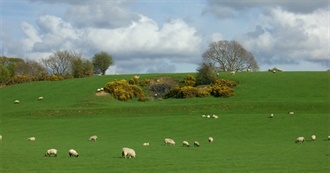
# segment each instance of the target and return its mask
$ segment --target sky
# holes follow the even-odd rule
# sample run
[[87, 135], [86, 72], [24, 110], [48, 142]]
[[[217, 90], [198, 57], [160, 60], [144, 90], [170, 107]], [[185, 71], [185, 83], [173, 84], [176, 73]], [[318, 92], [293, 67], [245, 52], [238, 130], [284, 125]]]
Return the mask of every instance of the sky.
[[107, 74], [160, 73], [196, 72], [197, 67], [202, 61], [202, 54], [208, 49], [208, 45], [212, 42], [224, 40], [236, 40], [247, 50], [253, 54], [262, 72], [277, 66], [285, 71], [324, 71], [330, 68], [330, 31], [330, 0], [173, 0], [0, 0], [0, 30], [0, 52], [2, 56], [22, 58], [26, 60], [39, 60], [47, 57], [57, 50], [68, 50], [82, 53], [84, 58], [91, 59], [97, 52], [104, 51], [112, 55], [115, 64], [108, 69]]

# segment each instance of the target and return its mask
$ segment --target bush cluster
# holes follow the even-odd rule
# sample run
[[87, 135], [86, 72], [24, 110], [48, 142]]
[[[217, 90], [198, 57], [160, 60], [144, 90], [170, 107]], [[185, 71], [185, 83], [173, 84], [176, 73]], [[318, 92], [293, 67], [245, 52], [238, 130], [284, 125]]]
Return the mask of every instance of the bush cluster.
[[194, 78], [192, 75], [187, 75], [184, 82], [184, 86], [195, 86], [196, 82], [195, 76]]
[[111, 93], [114, 97], [115, 98], [122, 101], [126, 101], [134, 98], [138, 98], [139, 101], [144, 101], [146, 100], [144, 96], [143, 92], [141, 88], [135, 85], [130, 84], [125, 80], [119, 80], [121, 81], [114, 80], [116, 81], [109, 82], [106, 84], [105, 89], [107, 92]]

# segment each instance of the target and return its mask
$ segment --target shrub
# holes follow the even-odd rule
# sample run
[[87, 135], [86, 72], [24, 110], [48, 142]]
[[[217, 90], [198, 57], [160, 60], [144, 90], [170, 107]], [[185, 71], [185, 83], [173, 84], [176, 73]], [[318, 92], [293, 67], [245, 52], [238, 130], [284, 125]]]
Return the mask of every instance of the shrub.
[[187, 75], [185, 81], [184, 82], [184, 86], [194, 86], [196, 84], [196, 80], [195, 77], [194, 77], [191, 75]]
[[180, 89], [178, 93], [178, 96], [181, 98], [192, 98], [197, 96], [198, 90], [197, 88], [190, 86], [185, 86], [181, 88]]
[[211, 90], [211, 94], [216, 97], [229, 97], [234, 95], [234, 89], [232, 88], [236, 87], [237, 84], [235, 82], [223, 79], [220, 79], [216, 81], [214, 85], [212, 85]]
[[198, 72], [196, 78], [196, 84], [199, 85], [206, 85], [213, 84], [217, 79], [218, 78], [216, 72], [215, 67], [211, 64], [203, 63], [198, 67], [197, 72]]
[[145, 86], [150, 86], [151, 82], [151, 80], [149, 79], [144, 79], [140, 81], [139, 84], [139, 85], [144, 87]]
[[138, 83], [138, 78], [134, 77], [133, 77], [129, 80], [129, 84], [133, 85], [137, 85]]
[[129, 84], [126, 80], [119, 80], [121, 81], [114, 80], [116, 81], [109, 82], [106, 84], [105, 89], [107, 91], [113, 95], [114, 97], [115, 98], [122, 101], [126, 101], [136, 97], [139, 98], [139, 101], [145, 101], [144, 95], [142, 89], [139, 87], [138, 86]]

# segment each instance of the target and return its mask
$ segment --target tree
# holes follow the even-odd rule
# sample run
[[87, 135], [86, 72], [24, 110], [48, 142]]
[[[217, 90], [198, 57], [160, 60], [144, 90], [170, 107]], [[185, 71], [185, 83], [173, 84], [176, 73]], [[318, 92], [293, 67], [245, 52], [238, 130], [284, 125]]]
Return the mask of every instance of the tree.
[[217, 80], [217, 76], [216, 71], [214, 67], [211, 63], [203, 63], [198, 67], [197, 72], [198, 72], [196, 78], [196, 84], [199, 85], [208, 85], [213, 83]]
[[213, 42], [209, 44], [209, 48], [203, 54], [203, 60], [206, 62], [212, 63], [214, 67], [215, 67], [217, 71], [246, 71], [249, 69], [255, 71], [259, 69], [259, 67], [252, 53], [247, 51], [241, 44], [236, 41], [230, 41], [222, 40], [224, 41]]
[[29, 60], [25, 62], [24, 61], [22, 62], [17, 63], [17, 65], [15, 73], [17, 75], [27, 75], [33, 77], [40, 77], [41, 75], [46, 73], [46, 71], [44, 67], [39, 63], [37, 61]]
[[65, 50], [66, 51], [57, 51], [55, 52], [47, 58], [46, 59], [42, 59], [43, 64], [50, 70], [52, 74], [62, 75], [63, 76], [71, 73], [72, 61], [73, 61], [75, 56], [79, 56], [80, 55], [74, 52], [70, 52]]
[[106, 70], [112, 65], [114, 64], [113, 60], [111, 55], [103, 51], [94, 55], [93, 59], [92, 60], [94, 67], [94, 73], [96, 74], [100, 74], [105, 75]]
[[10, 73], [9, 71], [4, 65], [0, 64], [0, 85], [1, 85], [7, 82], [10, 78]]

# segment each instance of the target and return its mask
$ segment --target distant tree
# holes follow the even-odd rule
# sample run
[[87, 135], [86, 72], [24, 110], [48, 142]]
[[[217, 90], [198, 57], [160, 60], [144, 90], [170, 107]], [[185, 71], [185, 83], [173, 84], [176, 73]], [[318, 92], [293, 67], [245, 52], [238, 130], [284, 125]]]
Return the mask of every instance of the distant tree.
[[94, 67], [91, 61], [86, 59], [84, 59], [82, 64], [83, 66], [84, 76], [92, 76], [94, 75], [93, 71]]
[[91, 61], [81, 58], [75, 58], [72, 62], [72, 76], [75, 78], [79, 78], [91, 76], [93, 75], [93, 63], [92, 65]]
[[10, 77], [12, 77], [16, 74], [15, 73], [17, 66], [18, 63], [24, 62], [24, 60], [20, 58], [14, 58], [3, 56], [1, 56], [0, 59], [0, 64], [1, 64], [6, 67], [9, 71], [10, 73]]
[[10, 78], [10, 73], [9, 71], [4, 65], [0, 64], [0, 85], [1, 85], [7, 82]]
[[23, 62], [25, 61], [21, 62], [18, 63], [16, 68], [15, 75], [27, 75], [33, 77], [37, 77], [38, 79], [41, 75], [46, 73], [46, 72], [45, 68], [41, 64], [36, 61], [32, 60], [27, 60], [29, 61]]
[[71, 74], [72, 68], [71, 70], [72, 65], [72, 61], [78, 56], [79, 58], [81, 55], [81, 54], [64, 50], [65, 51], [57, 51], [48, 57], [44, 59], [42, 59], [42, 61], [46, 68], [50, 70], [51, 72], [51, 74], [55, 74], [64, 76], [68, 74]]
[[209, 48], [203, 54], [203, 58], [204, 62], [208, 62], [213, 64], [217, 71], [245, 71], [249, 69], [255, 71], [259, 69], [259, 67], [252, 53], [247, 51], [239, 42], [235, 41], [230, 41], [222, 40], [224, 41], [213, 42], [209, 44]]
[[208, 85], [213, 83], [217, 80], [217, 76], [215, 68], [211, 63], [201, 63], [198, 68], [197, 71], [196, 81], [196, 85]]
[[92, 60], [94, 67], [94, 73], [96, 74], [100, 74], [105, 75], [106, 70], [112, 65], [114, 65], [114, 62], [111, 55], [106, 52], [102, 51], [103, 52], [96, 53], [93, 58]]

